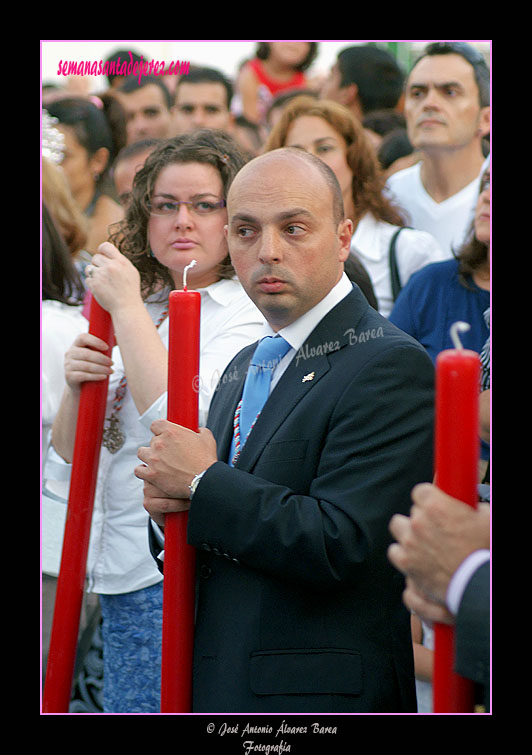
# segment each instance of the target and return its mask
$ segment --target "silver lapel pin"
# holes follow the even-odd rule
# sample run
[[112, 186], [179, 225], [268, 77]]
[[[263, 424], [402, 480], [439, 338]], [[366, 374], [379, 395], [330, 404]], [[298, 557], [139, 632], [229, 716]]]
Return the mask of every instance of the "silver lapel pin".
[[315, 372], [314, 371], [306, 375], [302, 378], [302, 382], [305, 382], [313, 380], [315, 376]]

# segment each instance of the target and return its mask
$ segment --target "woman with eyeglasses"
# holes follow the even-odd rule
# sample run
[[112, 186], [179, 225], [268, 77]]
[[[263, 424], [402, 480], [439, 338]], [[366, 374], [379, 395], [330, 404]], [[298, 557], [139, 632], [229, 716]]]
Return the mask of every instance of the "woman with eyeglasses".
[[162, 577], [149, 553], [147, 528], [148, 516], [143, 507], [142, 482], [134, 475], [139, 445], [149, 445], [153, 420], [166, 417], [167, 393], [168, 296], [171, 289], [183, 289], [183, 270], [195, 259], [196, 265], [187, 271], [187, 288], [201, 292], [199, 423], [204, 426], [209, 405], [219, 377], [234, 354], [259, 337], [264, 320], [233, 275], [223, 230], [228, 218], [225, 203], [229, 182], [246, 161], [235, 142], [223, 133], [204, 130], [165, 141], [153, 151], [137, 173], [126, 215], [111, 238], [114, 243], [102, 243], [89, 268], [87, 283], [97, 301], [111, 314], [117, 344], [110, 359], [103, 354], [107, 345], [87, 332], [78, 337], [64, 359], [67, 386], [53, 430], [54, 452], [67, 462], [72, 460], [80, 386], [85, 381], [103, 380], [110, 375], [108, 400], [87, 567], [88, 591], [99, 594], [103, 620], [104, 666], [104, 712], [159, 712], [161, 626], [162, 622]]

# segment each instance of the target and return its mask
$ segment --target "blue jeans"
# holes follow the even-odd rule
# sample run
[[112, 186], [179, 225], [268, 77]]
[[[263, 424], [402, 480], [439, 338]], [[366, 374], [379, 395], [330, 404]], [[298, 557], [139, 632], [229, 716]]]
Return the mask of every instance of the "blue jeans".
[[163, 581], [154, 585], [131, 593], [115, 595], [99, 595], [103, 621], [102, 626], [104, 673], [104, 690], [103, 699], [104, 713], [160, 713], [160, 694]]

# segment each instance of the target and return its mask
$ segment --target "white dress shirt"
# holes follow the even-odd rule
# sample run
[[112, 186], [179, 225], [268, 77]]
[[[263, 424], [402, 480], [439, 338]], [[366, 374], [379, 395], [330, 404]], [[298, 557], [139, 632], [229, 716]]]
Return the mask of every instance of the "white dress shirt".
[[[292, 360], [296, 356], [308, 337], [323, 318], [344, 298], [353, 290], [353, 285], [344, 272], [339, 281], [321, 301], [294, 322], [277, 332], [290, 344], [291, 348], [280, 361], [273, 373], [270, 388], [270, 393], [276, 385]], [[261, 338], [268, 335], [276, 335], [269, 324], [265, 323]]]
[[459, 609], [463, 594], [472, 576], [480, 566], [490, 559], [490, 551], [486, 548], [472, 553], [463, 561], [454, 574], [448, 586], [446, 597], [447, 606], [453, 615], [457, 615]]
[[[155, 419], [166, 418], [167, 396], [162, 394], [140, 417], [129, 391], [127, 390], [118, 416], [127, 439], [121, 449], [112, 455], [105, 447], [101, 451], [93, 513], [87, 568], [88, 591], [105, 594], [120, 594], [142, 589], [158, 582], [163, 578], [149, 552], [147, 532], [148, 515], [143, 506], [143, 482], [134, 476], [134, 468], [140, 463], [137, 456], [138, 447], [149, 445], [152, 435], [149, 427]], [[200, 425], [204, 425], [210, 402], [219, 377], [232, 357], [245, 346], [257, 340], [264, 322], [262, 315], [248, 297], [237, 280], [222, 280], [201, 290], [200, 357], [200, 384], [199, 403]], [[117, 386], [124, 373], [119, 347], [114, 347], [112, 356], [114, 373], [110, 377], [106, 417], [110, 415]], [[50, 479], [69, 478], [71, 467], [51, 448], [46, 463], [46, 474]], [[160, 316], [166, 304], [150, 302], [147, 306], [155, 323]], [[167, 347], [169, 322], [167, 317], [159, 327], [159, 336]]]

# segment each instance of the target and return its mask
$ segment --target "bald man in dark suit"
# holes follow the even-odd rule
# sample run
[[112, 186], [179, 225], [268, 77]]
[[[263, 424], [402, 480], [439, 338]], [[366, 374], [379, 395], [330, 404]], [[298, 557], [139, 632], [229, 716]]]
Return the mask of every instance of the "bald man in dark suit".
[[[344, 274], [343, 264], [349, 253], [352, 225], [343, 216], [341, 193], [333, 173], [319, 160], [299, 150], [276, 150], [249, 162], [236, 177], [228, 196], [228, 245], [239, 280], [268, 321], [265, 337], [282, 336], [289, 350], [275, 363], [268, 399], [246, 439], [239, 434], [238, 408], [255, 346], [245, 349], [233, 359], [220, 381], [209, 411], [208, 429], [196, 433], [163, 420], [154, 423], [152, 446], [140, 449], [136, 474], [145, 481], [145, 508], [161, 528], [167, 511], [189, 510], [188, 542], [197, 548], [197, 609], [195, 630], [193, 712], [411, 712], [416, 710], [409, 614], [402, 602], [403, 578], [387, 561], [388, 523], [394, 512], [407, 513], [412, 485], [432, 478], [433, 366], [424, 349], [373, 310]], [[152, 530], [153, 555], [162, 551]]]

